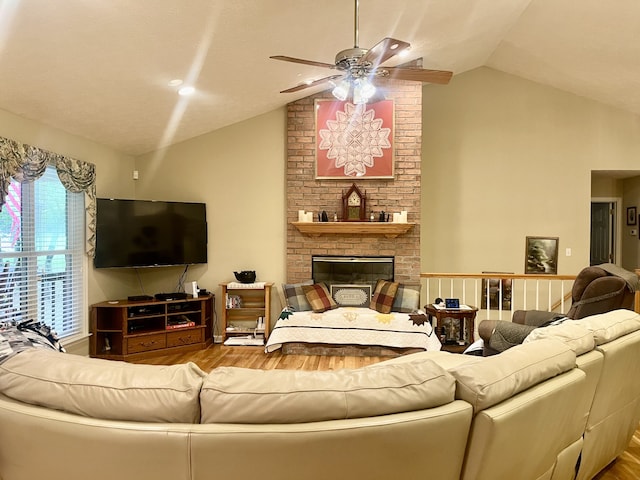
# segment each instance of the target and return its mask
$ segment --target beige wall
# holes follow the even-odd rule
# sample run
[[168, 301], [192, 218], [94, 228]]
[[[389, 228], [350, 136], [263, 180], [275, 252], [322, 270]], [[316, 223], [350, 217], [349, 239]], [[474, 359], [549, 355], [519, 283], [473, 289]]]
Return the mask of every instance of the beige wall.
[[[240, 270], [256, 270], [258, 281], [284, 282], [285, 273], [286, 198], [285, 194], [286, 134], [286, 109], [282, 108], [178, 144], [164, 150], [140, 157], [135, 161], [140, 177], [136, 184], [136, 199], [149, 199], [206, 202], [209, 238], [207, 266], [190, 267], [186, 281], [197, 281], [200, 286], [216, 293], [216, 307], [220, 312], [219, 283], [234, 280], [233, 272]], [[163, 268], [159, 269], [141, 269], [141, 278], [147, 292], [173, 291], [182, 269]], [[279, 302], [274, 291], [274, 314], [279, 311]]]
[[[589, 238], [591, 183], [591, 170], [634, 170], [640, 155], [640, 117], [592, 101], [484, 67], [453, 78], [449, 86], [426, 86], [423, 93], [422, 271], [445, 272], [509, 271], [523, 274], [525, 236], [551, 236], [560, 238], [559, 274], [573, 274], [589, 263]], [[566, 247], [572, 248], [572, 257], [565, 257]]]
[[623, 179], [601, 176], [596, 173], [592, 174], [591, 185], [591, 196], [594, 198], [622, 198], [624, 193], [623, 190]]

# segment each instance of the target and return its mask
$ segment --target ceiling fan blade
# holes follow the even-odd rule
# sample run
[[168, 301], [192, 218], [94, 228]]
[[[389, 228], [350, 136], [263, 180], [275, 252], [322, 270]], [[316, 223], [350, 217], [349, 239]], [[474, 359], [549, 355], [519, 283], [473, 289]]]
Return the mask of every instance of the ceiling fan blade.
[[335, 68], [335, 65], [326, 63], [307, 60], [286, 56], [271, 56], [268, 58], [284, 61], [295, 63], [303, 64], [313, 66], [328, 68]]
[[291, 93], [299, 91], [304, 89], [309, 88], [338, 79], [343, 77], [343, 75], [332, 75], [334, 76], [325, 77], [308, 83], [304, 83], [288, 89], [282, 91], [279, 93]]
[[383, 63], [398, 53], [411, 46], [409, 43], [388, 37], [382, 40], [370, 49], [367, 52], [364, 56], [359, 59], [358, 64], [361, 65], [368, 63], [370, 63], [374, 68]]
[[401, 80], [425, 82], [437, 84], [448, 84], [454, 72], [449, 71], [434, 70], [414, 68], [392, 67], [385, 67], [383, 70], [389, 71], [389, 78]]

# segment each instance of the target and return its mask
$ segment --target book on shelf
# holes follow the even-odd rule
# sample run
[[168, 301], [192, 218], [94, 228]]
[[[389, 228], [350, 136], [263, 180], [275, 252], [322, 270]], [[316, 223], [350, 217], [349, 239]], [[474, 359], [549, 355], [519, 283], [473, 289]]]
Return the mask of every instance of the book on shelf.
[[226, 299], [226, 308], [242, 308], [243, 306], [242, 298], [240, 296], [236, 295], [231, 295], [227, 294]]
[[166, 327], [167, 331], [168, 330], [193, 327], [196, 325], [194, 321], [190, 321], [186, 322], [183, 322], [167, 324]]

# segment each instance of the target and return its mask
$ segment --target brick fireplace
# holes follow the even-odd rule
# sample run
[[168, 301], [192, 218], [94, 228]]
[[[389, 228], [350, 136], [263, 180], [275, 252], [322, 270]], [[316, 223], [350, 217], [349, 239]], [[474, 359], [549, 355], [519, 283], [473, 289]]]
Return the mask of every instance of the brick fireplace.
[[[387, 81], [385, 91], [386, 98], [394, 101], [394, 136], [395, 170], [393, 179], [315, 179], [315, 127], [314, 100], [320, 98], [332, 98], [330, 91], [293, 102], [288, 105], [287, 138], [287, 281], [293, 283], [312, 279], [312, 257], [318, 255], [389, 256], [394, 258], [396, 281], [418, 284], [420, 271], [420, 213], [422, 102], [422, 85], [417, 82], [403, 82]], [[298, 221], [298, 210], [313, 211], [316, 222], [318, 212], [327, 211], [331, 220], [335, 211], [341, 217], [341, 197], [354, 184], [367, 193], [367, 210], [391, 212], [408, 211], [408, 222], [417, 224], [408, 232], [391, 239], [379, 234], [339, 234], [331, 233], [314, 236], [301, 234], [291, 223]]]

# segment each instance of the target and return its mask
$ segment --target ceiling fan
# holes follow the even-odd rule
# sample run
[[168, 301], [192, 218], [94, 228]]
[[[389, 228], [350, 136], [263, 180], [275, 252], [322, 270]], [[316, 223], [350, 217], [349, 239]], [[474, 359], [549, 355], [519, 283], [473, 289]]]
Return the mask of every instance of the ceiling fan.
[[333, 75], [298, 85], [280, 92], [281, 93], [290, 93], [327, 83], [334, 85], [333, 95], [340, 100], [345, 100], [352, 94], [355, 103], [365, 103], [375, 98], [376, 89], [371, 80], [375, 78], [384, 78], [440, 84], [448, 84], [453, 73], [449, 71], [422, 69], [417, 67], [385, 67], [381, 65], [389, 59], [410, 47], [409, 43], [388, 37], [383, 39], [370, 49], [359, 48], [359, 0], [355, 0], [354, 31], [354, 47], [341, 51], [336, 55], [334, 64], [301, 59], [287, 56], [271, 56], [272, 59], [338, 70], [343, 73]]

